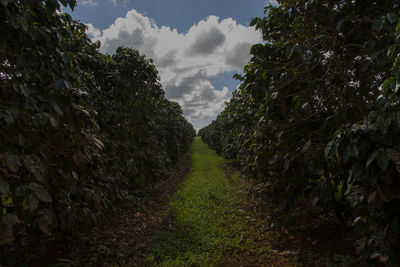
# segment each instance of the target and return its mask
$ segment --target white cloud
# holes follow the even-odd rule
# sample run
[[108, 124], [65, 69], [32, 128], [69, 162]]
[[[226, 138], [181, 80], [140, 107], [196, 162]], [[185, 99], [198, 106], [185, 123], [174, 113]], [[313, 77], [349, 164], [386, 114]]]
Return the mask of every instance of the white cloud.
[[93, 26], [92, 24], [86, 24], [87, 28], [86, 32], [89, 37], [92, 38], [97, 39], [95, 38], [100, 38], [101, 36], [101, 31]]
[[[78, 6], [82, 5], [83, 6], [98, 6], [99, 3], [98, 0], [77, 0]], [[118, 0], [107, 0], [110, 2], [115, 6], [118, 6]], [[122, 3], [125, 5], [131, 2], [129, 1], [131, 0], [122, 0]]]
[[95, 0], [78, 0], [77, 3], [79, 7], [81, 5], [86, 6], [97, 6], [98, 4], [99, 3]]
[[222, 20], [215, 16], [210, 16], [194, 25], [185, 33], [180, 33], [175, 29], [164, 26], [159, 26], [151, 19], [131, 9], [124, 18], [117, 18], [114, 23], [104, 30], [100, 31], [89, 24], [88, 32], [94, 41], [101, 40], [101, 52], [110, 54], [114, 53], [117, 47], [122, 46], [132, 47], [137, 49], [148, 57], [153, 59], [159, 71], [162, 83], [167, 97], [181, 104], [185, 115], [197, 128], [204, 126], [205, 121], [211, 121], [223, 110], [225, 103], [230, 97], [229, 88], [215, 88], [210, 81], [219, 74], [241, 70], [250, 58], [249, 51], [252, 44], [261, 42], [261, 34], [252, 28], [241, 25], [230, 18]]

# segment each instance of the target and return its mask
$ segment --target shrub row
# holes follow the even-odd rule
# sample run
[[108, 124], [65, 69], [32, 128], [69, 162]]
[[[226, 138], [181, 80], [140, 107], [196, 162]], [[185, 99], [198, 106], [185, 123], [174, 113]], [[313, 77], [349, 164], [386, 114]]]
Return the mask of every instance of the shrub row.
[[165, 177], [173, 165], [186, 153], [195, 134], [193, 127], [186, 121], [178, 104], [167, 100], [161, 87], [157, 71], [152, 62], [133, 49], [120, 47], [113, 56], [99, 53], [100, 43], [92, 43], [85, 33], [85, 25], [71, 19], [69, 15], [60, 12], [60, 4], [74, 8], [76, 0], [15, 1], [0, 1], [0, 206], [2, 211], [0, 217], [0, 231], [1, 263], [13, 263], [11, 250], [17, 250], [28, 245], [35, 246], [47, 237], [56, 235], [72, 236], [97, 222], [104, 212], [119, 200], [124, 200], [135, 190]]
[[268, 193], [276, 202], [276, 207], [282, 210], [290, 208], [299, 196], [308, 198], [311, 205], [318, 205], [330, 212], [334, 212], [343, 229], [350, 227], [360, 236], [357, 247], [361, 257], [372, 264], [384, 263], [389, 264], [399, 263], [400, 217], [398, 210], [400, 198], [400, 179], [399, 107], [400, 39], [399, 4], [394, 1], [340, 1], [336, 0], [316, 1], [299, 1], [281, 0], [279, 6], [266, 6], [265, 17], [253, 19], [252, 24], [263, 33], [264, 42], [253, 46], [251, 50], [252, 58], [245, 67], [243, 76], [235, 75], [242, 83], [225, 109], [212, 124], [200, 130], [199, 134], [205, 142], [228, 158], [232, 159], [249, 175], [265, 183], [269, 187]]

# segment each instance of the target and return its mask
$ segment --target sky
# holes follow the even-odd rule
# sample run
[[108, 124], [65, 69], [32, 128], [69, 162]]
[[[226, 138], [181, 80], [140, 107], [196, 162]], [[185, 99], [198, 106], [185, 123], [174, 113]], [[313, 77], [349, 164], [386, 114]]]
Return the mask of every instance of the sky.
[[250, 58], [249, 52], [252, 45], [262, 42], [261, 33], [249, 26], [250, 20], [255, 17], [262, 17], [267, 0], [77, 0], [79, 5], [72, 10], [65, 9], [73, 18], [79, 20], [88, 26], [87, 33], [92, 40], [101, 42], [100, 51], [112, 55], [119, 46], [132, 47], [153, 60], [159, 72], [161, 82], [167, 98], [178, 103], [182, 106], [184, 115], [193, 125], [196, 130], [208, 125], [224, 108], [232, 93], [240, 83], [232, 78], [233, 74], [242, 72], [243, 68]]

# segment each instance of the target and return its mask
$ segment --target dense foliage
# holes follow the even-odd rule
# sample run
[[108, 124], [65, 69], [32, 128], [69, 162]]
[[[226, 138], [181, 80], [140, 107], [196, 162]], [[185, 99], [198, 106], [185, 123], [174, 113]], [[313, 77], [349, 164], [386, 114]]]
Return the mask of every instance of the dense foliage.
[[400, 217], [398, 212], [400, 193], [399, 177], [400, 169], [399, 125], [400, 41], [399, 3], [395, 1], [347, 1], [337, 0], [315, 1], [301, 1], [281, 0], [279, 6], [267, 6], [265, 18], [255, 18], [251, 23], [262, 32], [265, 43], [254, 45], [251, 50], [252, 58], [244, 69], [244, 76], [235, 75], [242, 83], [225, 109], [213, 123], [199, 131], [202, 139], [226, 157], [235, 160], [244, 171], [268, 185], [268, 192], [281, 210], [289, 209], [299, 196], [308, 198], [313, 205], [317, 205], [335, 213], [340, 224], [354, 227], [359, 236], [358, 247], [361, 257], [372, 263], [384, 262], [388, 264], [399, 263]]
[[113, 56], [104, 55], [99, 52], [100, 43], [92, 43], [85, 33], [85, 25], [71, 19], [69, 15], [60, 12], [60, 4], [74, 8], [76, 0], [59, 0], [31, 1], [0, 0], [0, 9], [0, 205], [2, 210], [0, 224], [1, 262], [13, 263], [11, 248], [23, 248], [28, 243], [34, 247], [51, 235], [76, 234], [78, 229], [84, 229], [98, 221], [104, 211], [117, 201], [125, 199], [135, 190], [168, 174], [168, 169], [186, 152], [195, 134], [193, 127], [184, 119], [180, 106], [167, 100], [161, 87], [157, 71], [151, 61], [130, 48], [119, 48]]

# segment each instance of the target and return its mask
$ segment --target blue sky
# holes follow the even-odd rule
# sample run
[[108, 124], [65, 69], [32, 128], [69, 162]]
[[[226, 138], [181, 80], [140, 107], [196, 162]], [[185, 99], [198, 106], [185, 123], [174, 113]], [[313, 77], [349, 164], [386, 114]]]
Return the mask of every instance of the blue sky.
[[232, 91], [239, 85], [231, 76], [235, 73], [241, 73], [243, 66], [249, 61], [249, 51], [252, 45], [261, 41], [261, 34], [249, 26], [250, 19], [263, 15], [263, 8], [267, 1], [263, 0], [147, 0], [78, 0], [78, 5], [72, 13], [69, 9], [63, 10], [75, 18], [88, 25], [88, 34], [92, 39], [102, 41], [101, 52], [111, 54], [121, 45], [135, 48], [148, 57], [153, 59], [160, 74], [161, 82], [168, 98], [179, 103], [183, 107], [184, 114], [196, 129], [206, 126], [223, 110], [225, 102], [229, 100]]

